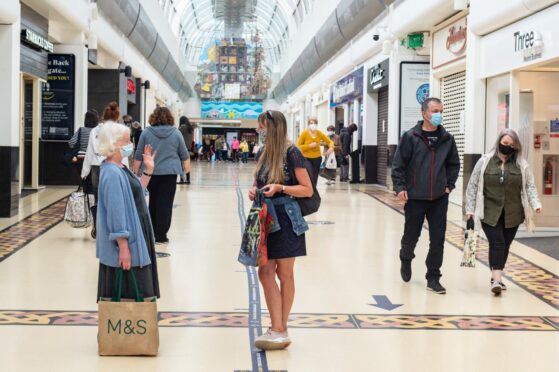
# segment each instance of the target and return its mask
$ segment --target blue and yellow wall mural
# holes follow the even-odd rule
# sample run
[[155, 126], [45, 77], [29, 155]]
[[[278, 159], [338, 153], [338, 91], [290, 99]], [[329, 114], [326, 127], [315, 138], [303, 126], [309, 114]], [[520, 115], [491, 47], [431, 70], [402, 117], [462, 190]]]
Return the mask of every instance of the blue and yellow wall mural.
[[263, 106], [262, 102], [248, 101], [202, 101], [201, 118], [222, 119], [257, 119], [259, 114], [263, 112]]

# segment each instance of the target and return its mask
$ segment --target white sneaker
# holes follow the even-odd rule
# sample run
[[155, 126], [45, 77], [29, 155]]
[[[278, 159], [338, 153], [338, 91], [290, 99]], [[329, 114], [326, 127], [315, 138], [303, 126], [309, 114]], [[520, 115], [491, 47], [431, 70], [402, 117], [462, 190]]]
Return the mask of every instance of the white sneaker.
[[262, 350], [279, 350], [284, 349], [291, 344], [291, 340], [290, 340], [287, 332], [278, 332], [274, 331], [270, 328], [268, 328], [267, 332], [255, 339], [255, 347]]
[[492, 293], [496, 296], [498, 296], [500, 295], [502, 291], [502, 287], [500, 282], [494, 281], [491, 285], [491, 289]]

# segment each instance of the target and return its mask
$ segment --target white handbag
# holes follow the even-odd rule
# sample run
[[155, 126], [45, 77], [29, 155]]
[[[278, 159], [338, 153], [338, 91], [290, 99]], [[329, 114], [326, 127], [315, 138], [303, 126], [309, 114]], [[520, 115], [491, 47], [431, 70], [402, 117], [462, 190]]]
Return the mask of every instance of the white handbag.
[[68, 198], [64, 215], [64, 220], [71, 226], [75, 228], [86, 228], [90, 226], [92, 222], [92, 216], [90, 208], [94, 203], [94, 196], [90, 194], [85, 193], [82, 188], [82, 183], [75, 192], [72, 192]]
[[328, 157], [325, 163], [325, 168], [330, 169], [337, 169], [337, 164], [336, 157], [334, 152], [332, 152]]

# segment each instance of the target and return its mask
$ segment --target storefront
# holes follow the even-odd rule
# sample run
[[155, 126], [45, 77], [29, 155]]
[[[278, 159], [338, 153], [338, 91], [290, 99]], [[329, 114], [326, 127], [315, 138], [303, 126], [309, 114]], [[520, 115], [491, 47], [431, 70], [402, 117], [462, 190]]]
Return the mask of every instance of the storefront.
[[486, 80], [485, 152], [494, 147], [499, 132], [504, 128], [511, 128], [518, 132], [523, 148], [523, 155], [529, 162], [533, 170], [537, 189], [544, 207], [542, 214], [536, 216], [536, 223], [539, 228], [559, 228], [559, 96], [556, 91], [559, 84], [559, 47], [554, 36], [559, 34], [559, 25], [556, 18], [559, 13], [559, 4], [532, 15], [486, 36], [481, 39], [481, 78]]
[[53, 52], [53, 44], [48, 41], [48, 20], [24, 4], [21, 4], [21, 17], [20, 82], [20, 142], [19, 146], [20, 156], [20, 167], [19, 172], [20, 190], [35, 190], [39, 188], [40, 142], [42, 128], [41, 125], [43, 94], [48, 77], [48, 55]]
[[[431, 95], [440, 98], [444, 103], [443, 124], [446, 130], [454, 136], [462, 164], [464, 163], [464, 148], [466, 93], [466, 59], [467, 37], [467, 13], [462, 12], [439, 25], [432, 32], [431, 72], [433, 77]], [[462, 205], [464, 191], [463, 172], [462, 166], [456, 185], [456, 191], [451, 194], [450, 201], [458, 205]]]
[[365, 167], [365, 182], [378, 184], [383, 186], [387, 185], [389, 151], [388, 146], [388, 123], [389, 101], [389, 71], [390, 59], [385, 60], [372, 66], [367, 72], [367, 93], [372, 99], [376, 105], [377, 109], [377, 114], [375, 120], [368, 121], [365, 125], [374, 125], [376, 121], [376, 145], [363, 144], [363, 148]]

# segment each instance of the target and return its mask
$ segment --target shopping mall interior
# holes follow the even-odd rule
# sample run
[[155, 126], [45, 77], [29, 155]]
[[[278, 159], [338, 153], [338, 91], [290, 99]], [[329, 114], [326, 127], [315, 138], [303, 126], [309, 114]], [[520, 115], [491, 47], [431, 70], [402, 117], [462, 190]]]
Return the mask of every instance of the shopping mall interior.
[[559, 94], [559, 0], [0, 0], [0, 175], [0, 371], [344, 371], [539, 371], [556, 371], [559, 364]]

